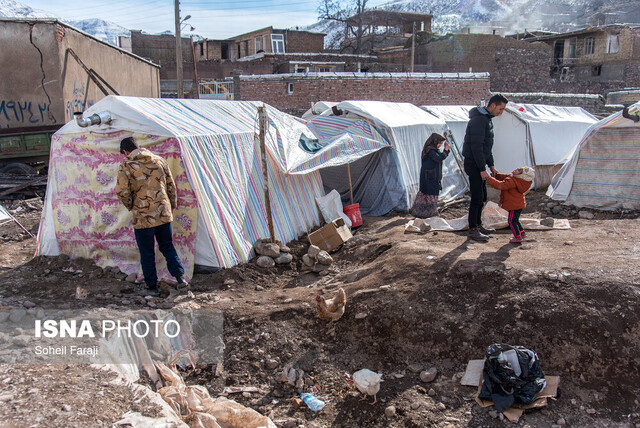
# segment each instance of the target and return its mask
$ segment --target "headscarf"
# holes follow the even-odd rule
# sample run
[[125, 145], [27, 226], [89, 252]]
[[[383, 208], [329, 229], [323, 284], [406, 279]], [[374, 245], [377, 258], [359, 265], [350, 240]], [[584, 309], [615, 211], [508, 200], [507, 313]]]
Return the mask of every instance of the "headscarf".
[[426, 141], [423, 148], [421, 156], [421, 160], [425, 159], [430, 151], [438, 148], [439, 143], [446, 140], [443, 136], [437, 133], [432, 133], [430, 137]]
[[524, 167], [521, 167], [522, 172], [523, 173], [519, 174], [513, 176], [521, 179], [530, 182], [534, 180], [535, 174], [535, 170], [532, 168], [527, 166], [522, 166]]

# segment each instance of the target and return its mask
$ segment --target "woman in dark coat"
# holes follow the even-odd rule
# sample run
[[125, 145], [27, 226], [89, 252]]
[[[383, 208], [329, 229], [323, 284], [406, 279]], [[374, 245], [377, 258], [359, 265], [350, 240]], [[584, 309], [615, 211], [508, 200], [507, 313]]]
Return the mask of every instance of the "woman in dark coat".
[[[420, 187], [411, 210], [412, 215], [421, 218], [426, 218], [438, 216], [438, 196], [442, 188], [441, 184], [442, 178], [442, 163], [448, 155], [450, 150], [450, 146], [444, 137], [434, 132], [426, 141], [422, 151], [422, 163], [420, 173]], [[439, 150], [444, 142], [444, 152]]]

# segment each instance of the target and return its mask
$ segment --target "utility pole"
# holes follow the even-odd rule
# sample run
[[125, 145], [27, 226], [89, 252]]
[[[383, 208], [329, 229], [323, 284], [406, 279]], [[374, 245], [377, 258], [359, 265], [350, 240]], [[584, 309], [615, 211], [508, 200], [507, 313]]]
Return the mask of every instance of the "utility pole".
[[174, 0], [175, 6], [175, 22], [176, 44], [176, 61], [177, 73], [176, 77], [177, 83], [177, 98], [183, 98], [184, 95], [183, 90], [183, 79], [182, 56], [181, 36], [181, 32], [180, 25], [181, 27], [180, 17], [179, 0]]
[[411, 70], [412, 74], [414, 72], [415, 54], [415, 48], [416, 28], [416, 24], [414, 20], [413, 24], [412, 33], [411, 58]]

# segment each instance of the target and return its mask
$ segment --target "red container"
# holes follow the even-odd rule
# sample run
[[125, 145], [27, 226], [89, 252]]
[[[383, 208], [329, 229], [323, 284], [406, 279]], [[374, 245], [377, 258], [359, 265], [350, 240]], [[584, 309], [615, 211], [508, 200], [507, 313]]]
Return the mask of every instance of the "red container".
[[354, 204], [348, 205], [343, 207], [343, 212], [348, 216], [352, 223], [352, 227], [357, 227], [363, 224], [358, 202]]

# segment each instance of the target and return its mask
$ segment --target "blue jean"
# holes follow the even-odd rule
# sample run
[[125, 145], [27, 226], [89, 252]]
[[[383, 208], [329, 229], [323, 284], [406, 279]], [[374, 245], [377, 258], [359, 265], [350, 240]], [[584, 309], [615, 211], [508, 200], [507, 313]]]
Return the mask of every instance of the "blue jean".
[[134, 229], [137, 244], [140, 254], [140, 260], [145, 282], [148, 288], [156, 288], [158, 279], [155, 262], [155, 247], [154, 236], [160, 251], [166, 259], [167, 267], [171, 275], [175, 277], [182, 276], [184, 271], [172, 241], [172, 234], [171, 223], [166, 223], [159, 226], [148, 228], [138, 229]]

